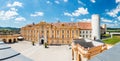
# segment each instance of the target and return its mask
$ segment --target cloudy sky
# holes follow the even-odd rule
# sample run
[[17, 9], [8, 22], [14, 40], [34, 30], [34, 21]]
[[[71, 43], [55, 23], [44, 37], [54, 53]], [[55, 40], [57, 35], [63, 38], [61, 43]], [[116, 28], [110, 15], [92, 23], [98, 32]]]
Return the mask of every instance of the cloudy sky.
[[107, 27], [120, 27], [120, 0], [0, 0], [0, 26], [5, 27], [22, 27], [26, 25], [26, 24], [30, 24], [34, 22], [34, 23], [38, 23], [43, 20], [47, 22], [57, 22], [59, 19], [62, 22], [73, 22], [86, 21], [90, 21], [92, 13], [93, 14], [99, 14], [101, 19], [101, 24], [107, 24]]

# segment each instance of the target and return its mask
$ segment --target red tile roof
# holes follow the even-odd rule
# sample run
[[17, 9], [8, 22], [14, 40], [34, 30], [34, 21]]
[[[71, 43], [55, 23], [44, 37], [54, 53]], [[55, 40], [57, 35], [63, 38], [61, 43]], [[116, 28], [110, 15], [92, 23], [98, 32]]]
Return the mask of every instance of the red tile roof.
[[65, 25], [66, 26], [76, 26], [76, 23], [52, 23], [52, 25], [57, 26]]
[[78, 22], [78, 23], [77, 27], [84, 30], [88, 30], [92, 29], [92, 26], [90, 22]]
[[[52, 25], [57, 27], [62, 26], [62, 25], [71, 27], [74, 26], [81, 29], [82, 30], [91, 30], [92, 28], [91, 22], [79, 22], [73, 23], [75, 22], [68, 22], [70, 23], [66, 22], [60, 22], [58, 23], [49, 23]], [[26, 25], [26, 27], [31, 27], [35, 25], [32, 24], [28, 24], [30, 25]]]
[[83, 30], [91, 30], [92, 29], [91, 24], [90, 22], [78, 22], [76, 23], [52, 23], [52, 25], [57, 26], [61, 26], [63, 24], [66, 26], [75, 26]]

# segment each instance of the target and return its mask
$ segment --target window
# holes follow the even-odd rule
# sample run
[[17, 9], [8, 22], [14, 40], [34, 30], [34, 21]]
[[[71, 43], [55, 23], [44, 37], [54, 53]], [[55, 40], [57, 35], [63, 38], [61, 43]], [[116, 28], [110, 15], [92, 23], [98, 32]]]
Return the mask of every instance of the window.
[[47, 32], [48, 33], [49, 33], [48, 29]]
[[91, 34], [91, 31], [90, 32]]
[[90, 36], [91, 38], [91, 35]]
[[84, 31], [83, 32], [84, 34]]
[[84, 34], [83, 37], [84, 39]]
[[64, 33], [64, 30], [62, 30], [62, 33]]
[[82, 33], [81, 30], [80, 33]]
[[57, 30], [57, 34], [59, 34], [59, 30]]
[[62, 38], [64, 38], [64, 35], [62, 35]]
[[67, 34], [69, 34], [69, 30], [67, 30]]
[[67, 38], [69, 38], [69, 35], [67, 35]]
[[72, 30], [72, 38], [74, 38], [74, 30]]
[[72, 30], [72, 34], [74, 34], [74, 30]]
[[82, 35], [79, 36], [82, 37]]
[[85, 32], [88, 33], [88, 31]]
[[88, 38], [88, 35], [86, 35], [86, 38]]

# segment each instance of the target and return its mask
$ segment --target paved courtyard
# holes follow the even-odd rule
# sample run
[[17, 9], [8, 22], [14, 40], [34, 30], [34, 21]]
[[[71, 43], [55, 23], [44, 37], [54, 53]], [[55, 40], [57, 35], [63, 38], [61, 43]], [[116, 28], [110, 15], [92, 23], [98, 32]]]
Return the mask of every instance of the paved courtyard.
[[19, 52], [25, 56], [35, 61], [72, 61], [72, 57], [71, 48], [70, 50], [68, 45], [54, 46], [49, 46], [49, 48], [45, 48], [43, 47], [45, 46], [36, 44], [36, 46], [32, 46], [31, 42], [25, 41], [20, 41], [20, 42], [12, 44], [7, 44], [10, 46], [15, 50]]

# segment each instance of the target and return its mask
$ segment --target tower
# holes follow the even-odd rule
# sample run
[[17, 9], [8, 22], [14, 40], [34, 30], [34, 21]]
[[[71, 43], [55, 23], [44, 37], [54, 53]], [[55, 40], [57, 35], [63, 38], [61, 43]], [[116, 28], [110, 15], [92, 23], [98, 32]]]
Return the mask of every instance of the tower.
[[102, 27], [104, 30], [103, 29], [103, 34], [105, 34], [107, 30], [107, 28], [106, 24], [103, 24]]
[[93, 14], [92, 17], [92, 39], [98, 39], [96, 40], [100, 39], [100, 33], [101, 35], [100, 28], [100, 18], [98, 14]]

